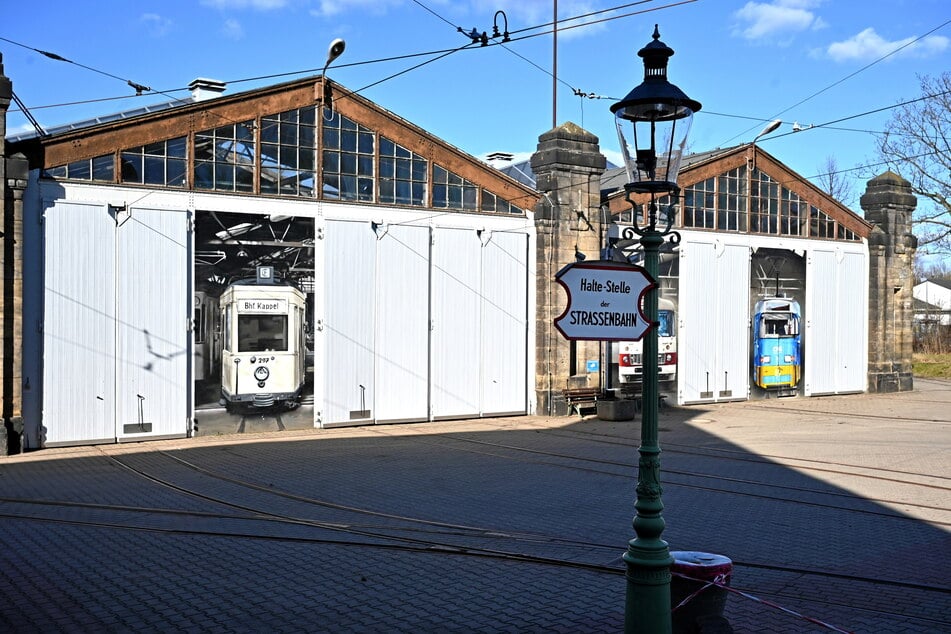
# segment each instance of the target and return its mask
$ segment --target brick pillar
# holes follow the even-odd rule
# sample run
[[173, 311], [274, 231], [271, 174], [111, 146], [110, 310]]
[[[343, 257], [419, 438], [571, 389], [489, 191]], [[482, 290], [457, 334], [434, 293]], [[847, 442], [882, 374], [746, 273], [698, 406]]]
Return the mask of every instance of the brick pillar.
[[537, 239], [536, 264], [536, 412], [542, 415], [561, 415], [569, 413], [561, 391], [570, 384], [574, 387], [600, 386], [600, 373], [587, 373], [586, 365], [587, 360], [600, 360], [600, 342], [568, 342], [553, 326], [554, 319], [561, 315], [566, 306], [566, 293], [555, 281], [555, 274], [564, 266], [576, 261], [576, 253], [582, 253], [588, 261], [599, 260], [604, 230], [600, 208], [600, 178], [607, 163], [600, 151], [598, 138], [570, 121], [540, 136], [536, 152], [531, 159], [531, 166], [536, 178], [536, 189], [543, 194], [534, 211]]
[[869, 349], [868, 388], [871, 393], [913, 390], [913, 332], [912, 328], [913, 312], [914, 259], [918, 240], [912, 233], [912, 215], [917, 203], [908, 181], [889, 171], [869, 181], [860, 202], [866, 218], [874, 226], [869, 238], [870, 269], [869, 274]]
[[0, 299], [0, 331], [2, 338], [0, 365], [0, 400], [2, 404], [2, 426], [0, 430], [0, 456], [21, 451], [22, 419], [22, 364], [23, 232], [23, 196], [27, 181], [28, 167], [26, 158], [20, 154], [8, 158], [5, 144], [7, 112], [12, 98], [12, 83], [3, 73], [2, 56], [0, 56], [0, 183], [3, 187], [2, 218], [2, 230], [3, 245], [0, 251], [0, 264], [3, 270], [2, 291]]

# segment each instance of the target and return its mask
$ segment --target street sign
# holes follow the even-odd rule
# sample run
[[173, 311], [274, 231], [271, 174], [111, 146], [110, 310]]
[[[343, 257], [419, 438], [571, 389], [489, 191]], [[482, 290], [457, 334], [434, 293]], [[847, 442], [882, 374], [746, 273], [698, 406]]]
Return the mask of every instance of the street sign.
[[641, 298], [646, 291], [656, 287], [656, 281], [641, 267], [626, 262], [603, 261], [577, 262], [564, 267], [556, 275], [556, 280], [567, 292], [568, 300], [565, 312], [554, 321], [554, 325], [567, 340], [636, 341], [643, 337], [651, 326], [641, 311]]

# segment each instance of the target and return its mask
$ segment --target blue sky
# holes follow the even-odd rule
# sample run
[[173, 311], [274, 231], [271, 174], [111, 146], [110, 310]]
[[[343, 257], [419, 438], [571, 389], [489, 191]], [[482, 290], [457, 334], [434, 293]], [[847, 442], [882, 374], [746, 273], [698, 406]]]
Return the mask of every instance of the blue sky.
[[[364, 96], [473, 155], [481, 156], [500, 150], [528, 156], [553, 122], [575, 122], [598, 136], [606, 155], [617, 162], [617, 141], [609, 106], [642, 80], [643, 66], [635, 52], [648, 42], [656, 22], [663, 40], [675, 50], [668, 78], [704, 106], [693, 123], [690, 145], [696, 152], [748, 142], [774, 117], [785, 121], [777, 131], [757, 143], [807, 178], [822, 173], [830, 156], [843, 171], [874, 160], [874, 133], [884, 129], [890, 110], [828, 124], [920, 96], [918, 75], [937, 75], [951, 68], [951, 4], [946, 0], [740, 0], [559, 1], [559, 20], [626, 5], [620, 9], [561, 24], [558, 37], [557, 83], [552, 79], [553, 49], [551, 1], [341, 0], [118, 0], [51, 0], [39, 6], [23, 2], [7, 3], [0, 34], [4, 66], [16, 94], [45, 128], [188, 95], [184, 89], [193, 78], [206, 77], [229, 82], [228, 94], [321, 72], [329, 43], [338, 36], [346, 40], [346, 52], [328, 69], [328, 76], [351, 89], [361, 89]], [[436, 55], [370, 63], [375, 60], [458, 48], [469, 41], [457, 28], [491, 32], [497, 11], [503, 11], [513, 41], [503, 46], [470, 47], [381, 82]], [[9, 115], [8, 135], [31, 129], [23, 114]], [[126, 79], [161, 92], [135, 97]], [[855, 191], [861, 194], [867, 173], [855, 171]], [[32, 49], [54, 53], [76, 63], [51, 60]], [[793, 123], [808, 129], [792, 134]], [[502, 15], [495, 22], [504, 30]]]

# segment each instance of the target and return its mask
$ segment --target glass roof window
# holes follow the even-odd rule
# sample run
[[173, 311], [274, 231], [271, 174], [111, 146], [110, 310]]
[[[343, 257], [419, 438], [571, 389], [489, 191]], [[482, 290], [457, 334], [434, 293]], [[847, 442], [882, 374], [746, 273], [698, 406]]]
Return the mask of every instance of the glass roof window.
[[716, 178], [710, 178], [685, 188], [683, 196], [683, 226], [690, 227], [711, 229], [715, 228], [717, 199], [716, 192]]
[[45, 170], [44, 175], [52, 178], [108, 182], [115, 182], [114, 155], [109, 154], [72, 162], [68, 164], [51, 168]]
[[473, 183], [444, 168], [433, 164], [433, 207], [455, 209], [467, 211], [479, 211], [478, 200], [478, 187]]
[[262, 194], [272, 194], [307, 197], [315, 196], [316, 148], [316, 107], [312, 106], [262, 117], [260, 143], [261, 147], [260, 190]]
[[375, 135], [373, 131], [335, 112], [325, 108], [323, 126], [322, 176], [322, 197], [328, 199], [374, 202], [374, 186]]
[[432, 162], [432, 156], [425, 156], [340, 113], [316, 104], [236, 122], [219, 115], [220, 126], [124, 149], [114, 153], [45, 169], [45, 177], [182, 188], [205, 191], [359, 202], [475, 213], [524, 215], [526, 211], [479, 184]]
[[183, 136], [126, 149], [121, 152], [121, 182], [128, 183], [180, 187], [187, 186], [186, 170], [187, 160], [187, 137]]
[[830, 239], [835, 237], [835, 223], [832, 218], [815, 206], [810, 206], [810, 235], [813, 237], [826, 238]]
[[796, 193], [760, 170], [753, 171], [750, 196], [747, 192], [747, 167], [740, 166], [717, 176], [684, 187], [682, 199], [682, 227], [788, 236], [796, 236], [853, 241], [861, 241], [860, 236], [839, 224], [834, 218], [808, 202]]
[[195, 134], [195, 167], [194, 182], [197, 189], [238, 192], [254, 192], [255, 147], [254, 134], [254, 120], [227, 125]]
[[386, 138], [381, 136], [379, 147], [379, 203], [419, 206], [426, 206], [429, 164], [425, 158]]
[[747, 211], [746, 180], [747, 168], [743, 166], [729, 171], [717, 177], [717, 229], [724, 231], [738, 231], [745, 232], [747, 228]]
[[483, 189], [482, 192], [481, 211], [489, 213], [512, 214], [521, 214], [522, 210], [501, 197]]

